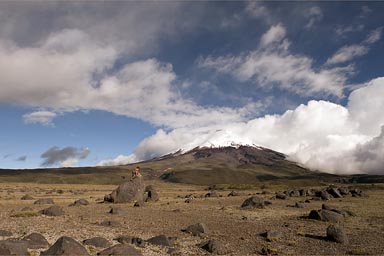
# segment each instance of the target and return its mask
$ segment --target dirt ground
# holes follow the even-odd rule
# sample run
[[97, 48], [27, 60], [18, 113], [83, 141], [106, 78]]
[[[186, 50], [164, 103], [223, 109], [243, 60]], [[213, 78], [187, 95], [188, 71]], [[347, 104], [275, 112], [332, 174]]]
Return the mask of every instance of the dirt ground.
[[[135, 207], [131, 204], [118, 204], [102, 203], [104, 195], [109, 193], [117, 186], [95, 185], [0, 184], [0, 229], [13, 232], [13, 237], [0, 237], [0, 240], [20, 238], [33, 232], [39, 232], [52, 244], [63, 235], [72, 237], [79, 241], [97, 236], [101, 236], [116, 244], [115, 238], [121, 235], [127, 235], [147, 239], [160, 234], [177, 238], [174, 247], [180, 251], [181, 255], [211, 255], [196, 245], [212, 238], [219, 241], [228, 249], [228, 255], [259, 255], [267, 251], [272, 254], [285, 255], [384, 255], [384, 189], [365, 190], [369, 197], [347, 197], [340, 199], [332, 199], [326, 202], [331, 206], [352, 211], [355, 215], [346, 218], [340, 225], [344, 228], [349, 240], [348, 244], [339, 244], [325, 240], [326, 229], [330, 223], [306, 219], [311, 209], [320, 209], [324, 201], [315, 201], [305, 204], [305, 208], [295, 208], [289, 206], [307, 198], [301, 197], [292, 197], [287, 200], [271, 199], [274, 191], [270, 189], [271, 193], [261, 194], [261, 190], [238, 191], [243, 195], [235, 197], [226, 197], [230, 191], [217, 191], [223, 197], [215, 198], [196, 198], [190, 203], [184, 203], [186, 194], [192, 194], [198, 197], [208, 192], [202, 187], [188, 185], [155, 183], [161, 198], [158, 202], [147, 203], [142, 207]], [[51, 205], [35, 205], [33, 200], [19, 200], [26, 193], [36, 199], [43, 198], [51, 198], [66, 211], [64, 216], [50, 217], [37, 213]], [[240, 208], [241, 203], [252, 194], [257, 194], [273, 203], [265, 209], [244, 210]], [[198, 222], [205, 223], [211, 232], [207, 237], [200, 238], [185, 233], [180, 230]], [[156, 246], [147, 244], [144, 248], [137, 248], [145, 255], [167, 255], [168, 247]], [[259, 234], [270, 230], [275, 230], [281, 232], [281, 237], [269, 243]], [[99, 224], [106, 220], [120, 221], [121, 227], [106, 227]], [[86, 206], [69, 207], [76, 199], [86, 199], [91, 203]], [[113, 215], [108, 213], [111, 206], [119, 207], [123, 213]], [[93, 256], [103, 249], [86, 247]], [[31, 250], [31, 255], [39, 255], [39, 250]], [[20, 211], [25, 207], [31, 207], [30, 211]]]

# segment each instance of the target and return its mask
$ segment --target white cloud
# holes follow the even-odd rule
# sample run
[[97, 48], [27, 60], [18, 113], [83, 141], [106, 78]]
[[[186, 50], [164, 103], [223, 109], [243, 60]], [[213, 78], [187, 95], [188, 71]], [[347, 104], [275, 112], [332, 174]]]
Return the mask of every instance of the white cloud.
[[[140, 60], [126, 64], [117, 70], [111, 71], [111, 68], [118, 58], [118, 50], [109, 45], [104, 45], [91, 39], [87, 34], [79, 30], [64, 30], [50, 35], [34, 47], [23, 48], [6, 41], [0, 41], [0, 102], [24, 105], [34, 107], [51, 109], [55, 111], [66, 112], [70, 111], [96, 109], [141, 119], [157, 125], [164, 125], [169, 127], [192, 126], [198, 123], [203, 125], [207, 125], [213, 122], [221, 122], [242, 120], [243, 109], [219, 108], [204, 108], [187, 99], [182, 98], [172, 85], [177, 80], [170, 64], [160, 62], [155, 59]], [[46, 111], [34, 114], [26, 115], [25, 120], [36, 122], [39, 121], [48, 123], [54, 116]]]
[[339, 36], [344, 36], [350, 33], [362, 31], [363, 30], [365, 26], [362, 24], [358, 25], [352, 25], [346, 26], [340, 25], [335, 28], [335, 33]]
[[273, 43], [278, 43], [282, 41], [285, 36], [286, 32], [284, 27], [280, 24], [276, 24], [278, 25], [273, 26], [264, 34], [262, 36], [260, 40], [260, 43], [262, 47], [265, 47]]
[[353, 60], [354, 58], [362, 56], [368, 53], [370, 45], [376, 42], [381, 39], [382, 28], [378, 28], [374, 30], [373, 30], [361, 44], [350, 45], [348, 46], [344, 46], [337, 51], [332, 57], [328, 58], [328, 59], [325, 64], [327, 65], [331, 65], [343, 63]]
[[326, 64], [329, 65], [343, 63], [351, 60], [357, 57], [362, 56], [368, 53], [369, 49], [367, 46], [361, 45], [351, 45], [349, 46], [345, 46], [341, 48], [331, 57], [327, 60]]
[[[347, 81], [349, 73], [353, 71], [352, 66], [317, 69], [313, 68], [313, 60], [305, 56], [293, 54], [289, 51], [290, 42], [284, 38], [285, 30], [281, 25], [274, 26], [263, 35], [261, 45], [265, 45], [269, 47], [262, 47], [250, 52], [246, 52], [236, 56], [231, 55], [215, 57], [209, 56], [198, 61], [199, 66], [203, 68], [211, 68], [223, 73], [229, 74], [240, 81], [253, 81], [256, 86], [267, 88], [277, 86], [285, 90], [296, 93], [300, 95], [317, 95], [320, 93], [342, 97], [344, 87], [348, 86]], [[280, 40], [280, 44], [268, 44], [275, 40]]]
[[372, 44], [375, 43], [381, 39], [383, 27], [379, 27], [381, 28], [378, 28], [370, 32], [370, 33], [364, 42], [368, 44]]
[[311, 29], [315, 24], [323, 19], [323, 14], [321, 8], [317, 6], [313, 6], [315, 7], [312, 7], [307, 11], [305, 15], [309, 20], [305, 27], [307, 29]]
[[261, 1], [247, 1], [245, 10], [251, 17], [256, 18], [266, 18], [269, 16], [269, 12], [266, 7], [265, 7]]
[[48, 111], [37, 111], [35, 112], [34, 112], [23, 115], [23, 118], [24, 122], [28, 124], [33, 123], [39, 123], [46, 126], [52, 126], [54, 125], [52, 121], [57, 115], [56, 113]]
[[264, 146], [288, 154], [290, 158], [311, 168], [328, 172], [348, 174], [357, 173], [383, 173], [384, 129], [384, 117], [380, 111], [384, 108], [384, 78], [379, 78], [371, 81], [364, 87], [354, 91], [350, 96], [347, 107], [325, 101], [311, 101], [281, 115], [268, 115], [245, 122], [229, 123], [225, 125], [196, 128], [180, 128], [167, 132], [160, 130], [140, 143], [133, 154], [128, 158], [142, 160], [176, 151], [180, 149], [188, 150], [198, 146], [211, 146], [230, 145], [234, 143]]

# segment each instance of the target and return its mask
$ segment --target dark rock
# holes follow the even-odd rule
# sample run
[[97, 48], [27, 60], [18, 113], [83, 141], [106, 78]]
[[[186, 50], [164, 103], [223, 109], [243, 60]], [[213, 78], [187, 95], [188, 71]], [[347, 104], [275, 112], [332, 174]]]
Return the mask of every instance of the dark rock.
[[327, 229], [326, 233], [327, 235], [327, 239], [335, 242], [344, 244], [348, 243], [348, 240], [346, 235], [344, 231], [341, 227], [333, 225], [330, 225]]
[[191, 225], [186, 228], [187, 229], [181, 230], [183, 231], [191, 234], [195, 236], [200, 236], [202, 234], [208, 234], [209, 232], [208, 228], [207, 227], [204, 223], [196, 223], [198, 224]]
[[144, 202], [144, 189], [145, 191], [143, 177], [139, 176], [136, 177], [118, 186], [111, 194], [107, 195], [104, 197], [104, 201], [115, 203], [135, 202]]
[[337, 188], [331, 188], [327, 189], [327, 192], [335, 198], [340, 198], [344, 197], [342, 196]]
[[292, 190], [294, 191], [290, 191], [289, 196], [292, 197], [299, 197], [300, 196], [300, 192], [297, 190]]
[[109, 211], [110, 214], [120, 214], [121, 213], [121, 209], [117, 207], [111, 207]]
[[241, 196], [241, 193], [235, 191], [231, 191], [228, 195], [228, 197], [233, 196]]
[[323, 191], [317, 191], [315, 194], [316, 197], [319, 197], [323, 200], [329, 200], [331, 199], [331, 195], [326, 191], [322, 190]]
[[114, 246], [113, 246], [106, 249], [98, 253], [97, 255], [117, 255], [142, 256], [141, 252], [136, 249], [132, 246], [127, 244], [119, 244]]
[[147, 192], [147, 196], [145, 200], [145, 202], [150, 202], [159, 201], [159, 197], [160, 198], [158, 193], [156, 192], [158, 191], [152, 190], [151, 190]]
[[50, 207], [42, 210], [41, 213], [48, 216], [60, 216], [65, 214], [65, 213], [62, 209], [62, 208], [56, 205], [54, 205]]
[[241, 208], [265, 208], [265, 206], [264, 199], [256, 196], [253, 196], [247, 199], [242, 203]]
[[41, 256], [48, 255], [89, 255], [85, 247], [75, 240], [73, 238], [65, 236], [61, 236], [47, 251], [45, 251], [40, 254]]
[[276, 193], [276, 197], [275, 195], [276, 199], [279, 199], [284, 200], [288, 198], [288, 196], [286, 194], [282, 193]]
[[32, 196], [28, 195], [25, 195], [21, 197], [21, 200], [35, 200]]
[[145, 243], [143, 239], [137, 237], [127, 236], [121, 236], [115, 239], [116, 240], [122, 244], [132, 244], [138, 247], [144, 247]]
[[184, 201], [186, 203], [192, 203], [194, 200], [194, 198], [189, 198]]
[[44, 198], [42, 199], [38, 199], [38, 200], [33, 203], [35, 204], [54, 204], [54, 203], [53, 199], [49, 198]]
[[30, 249], [35, 249], [46, 248], [50, 246], [50, 245], [44, 236], [38, 233], [31, 233], [23, 238], [22, 241], [28, 242], [27, 243], [27, 247]]
[[340, 209], [336, 208], [326, 204], [323, 204], [322, 207], [322, 209], [332, 211], [342, 215], [345, 217], [350, 216], [355, 216], [355, 214], [348, 210]]
[[340, 194], [344, 196], [349, 195], [350, 195], [349, 189], [345, 187], [341, 187], [338, 189]]
[[343, 215], [340, 214], [329, 210], [325, 210], [323, 209], [321, 210], [312, 210], [309, 215], [309, 219], [313, 219], [322, 221], [333, 222], [342, 222], [344, 219]]
[[106, 239], [102, 237], [92, 237], [94, 238], [87, 239], [83, 241], [84, 246], [85, 245], [88, 245], [100, 248], [104, 248], [109, 247], [113, 244]]
[[101, 221], [100, 225], [105, 226], [113, 227], [117, 227], [121, 226], [120, 222], [111, 220], [106, 220], [102, 222]]
[[260, 235], [264, 237], [265, 237], [268, 242], [269, 240], [269, 242], [278, 240], [281, 236], [281, 233], [275, 230], [272, 230], [265, 232]]
[[0, 230], [0, 236], [3, 236], [5, 237], [8, 236], [6, 237], [11, 236], [13, 235], [12, 232], [5, 230]]
[[8, 240], [4, 241], [0, 241], [0, 251], [2, 254], [0, 255], [8, 255], [29, 256], [28, 248], [27, 246], [27, 242], [23, 241], [11, 240]]
[[154, 237], [153, 237], [147, 240], [148, 243], [156, 245], [168, 246], [172, 246], [173, 245], [170, 241], [167, 236], [163, 235], [159, 235]]
[[305, 204], [304, 203], [296, 202], [294, 207], [297, 208], [305, 208]]
[[144, 206], [144, 202], [142, 201], [136, 201], [133, 206], [136, 207], [140, 207]]
[[176, 255], [174, 256], [178, 255], [182, 255], [181, 251], [175, 248], [169, 248], [167, 252], [167, 254], [172, 255]]
[[204, 197], [219, 197], [219, 194], [215, 191], [210, 191], [210, 192], [204, 195]]
[[227, 250], [226, 249], [222, 244], [222, 243], [216, 240], [210, 240], [206, 242], [200, 244], [199, 247], [209, 252], [214, 254], [221, 255], [227, 254]]
[[80, 200], [77, 200], [73, 203], [69, 205], [70, 207], [74, 206], [89, 205], [89, 202], [87, 200], [83, 199], [78, 199]]
[[330, 205], [326, 204], [322, 204], [322, 208], [323, 210], [327, 210], [331, 211], [332, 209], [332, 207]]

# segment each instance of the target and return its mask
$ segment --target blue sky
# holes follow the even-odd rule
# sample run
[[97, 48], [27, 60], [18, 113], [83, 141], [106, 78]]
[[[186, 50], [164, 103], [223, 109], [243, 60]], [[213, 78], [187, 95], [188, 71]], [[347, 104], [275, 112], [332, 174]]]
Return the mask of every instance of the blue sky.
[[0, 115], [2, 119], [0, 138], [0, 168], [30, 168], [58, 166], [85, 166], [123, 164], [142, 160], [181, 149], [187, 150], [197, 146], [241, 144], [259, 145], [283, 152], [293, 160], [314, 169], [337, 173], [381, 173], [384, 136], [381, 127], [384, 123], [384, 116], [380, 111], [384, 105], [383, 73], [384, 45], [383, 37], [384, 21], [382, 16], [384, 2], [259, 2], [253, 1], [203, 2], [164, 1], [156, 2], [48, 2], [0, 2]]

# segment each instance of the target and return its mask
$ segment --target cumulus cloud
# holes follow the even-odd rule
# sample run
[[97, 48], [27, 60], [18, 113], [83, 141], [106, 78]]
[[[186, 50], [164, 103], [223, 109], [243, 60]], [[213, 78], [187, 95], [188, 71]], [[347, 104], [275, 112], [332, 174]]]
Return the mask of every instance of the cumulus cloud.
[[[384, 78], [379, 78], [371, 81], [363, 87], [352, 92], [350, 96], [346, 107], [326, 101], [310, 101], [280, 115], [268, 115], [245, 122], [229, 123], [225, 125], [196, 128], [180, 128], [167, 132], [160, 129], [153, 135], [143, 140], [138, 146], [132, 155], [127, 157], [119, 156], [119, 159], [144, 160], [182, 149], [186, 151], [198, 146], [228, 146], [234, 143], [263, 146], [288, 154], [290, 159], [305, 165], [312, 169], [333, 173], [351, 174], [356, 173], [384, 173], [382, 156], [384, 148], [384, 116], [380, 112], [384, 107]], [[108, 163], [116, 163], [118, 159], [114, 160]], [[123, 163], [129, 163], [129, 160]]]
[[[201, 58], [198, 63], [201, 68], [208, 68], [217, 70], [219, 72], [229, 74], [239, 81], [253, 81], [257, 87], [268, 88], [275, 86], [288, 91], [301, 95], [312, 96], [321, 93], [328, 95], [343, 96], [343, 89], [348, 86], [347, 80], [349, 75], [353, 70], [353, 66], [314, 69], [313, 64], [313, 60], [309, 57], [291, 53], [289, 49], [290, 42], [284, 37], [285, 31], [283, 26], [280, 24], [270, 28], [261, 38], [260, 47], [254, 51], [242, 53], [238, 55], [218, 56], [220, 57], [209, 56], [205, 58]], [[279, 42], [274, 44], [271, 42]]]
[[57, 115], [56, 113], [48, 111], [37, 111], [35, 112], [34, 112], [23, 115], [23, 118], [24, 122], [28, 124], [33, 123], [39, 123], [46, 126], [52, 126], [54, 125], [52, 121]]
[[[193, 125], [197, 123], [208, 124], [221, 120], [222, 122], [238, 120], [242, 118], [242, 110], [226, 108], [204, 108], [187, 99], [182, 98], [174, 87], [176, 76], [171, 65], [152, 58], [128, 63], [113, 72], [110, 69], [117, 60], [117, 50], [111, 46], [105, 45], [91, 39], [89, 35], [77, 29], [66, 29], [50, 35], [37, 46], [25, 48], [19, 47], [9, 42], [0, 41], [0, 73], [2, 78], [0, 82], [0, 102], [10, 103], [42, 108], [48, 108], [55, 111], [66, 112], [80, 110], [103, 110], [118, 114], [141, 119], [156, 125], [164, 125], [173, 128], [186, 125]], [[40, 111], [23, 116], [27, 123], [35, 123], [52, 124], [51, 120], [56, 116], [53, 112]], [[23, 72], [23, 76], [18, 75]], [[9, 84], [14, 86], [5, 86]]]
[[320, 7], [316, 6], [313, 7], [312, 7], [306, 12], [305, 16], [309, 19], [308, 22], [305, 27], [307, 29], [311, 29], [315, 24], [323, 19], [323, 13]]
[[91, 151], [87, 148], [83, 148], [67, 147], [60, 149], [61, 148], [54, 146], [56, 147], [52, 147], [42, 154], [41, 156], [44, 160], [41, 166], [45, 167], [50, 166], [52, 166], [58, 164], [62, 167], [71, 167], [76, 165], [78, 161], [78, 160], [87, 158]]

